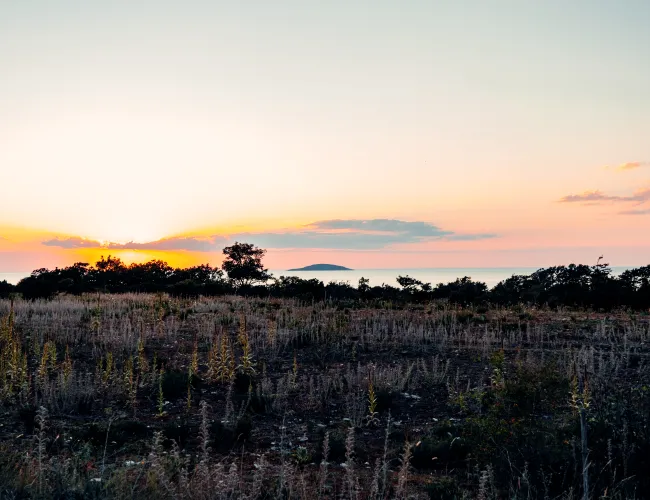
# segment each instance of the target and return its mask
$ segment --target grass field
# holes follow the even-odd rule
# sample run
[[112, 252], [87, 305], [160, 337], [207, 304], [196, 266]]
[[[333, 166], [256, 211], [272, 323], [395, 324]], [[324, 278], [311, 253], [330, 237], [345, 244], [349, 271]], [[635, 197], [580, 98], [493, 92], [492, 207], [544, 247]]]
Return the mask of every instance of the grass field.
[[0, 498], [253, 498], [522, 498], [644, 498], [650, 490], [650, 416], [649, 315], [621, 312], [611, 314], [567, 310], [454, 308], [443, 303], [369, 309], [275, 299], [214, 298], [180, 299], [161, 295], [92, 295], [42, 301], [0, 300]]

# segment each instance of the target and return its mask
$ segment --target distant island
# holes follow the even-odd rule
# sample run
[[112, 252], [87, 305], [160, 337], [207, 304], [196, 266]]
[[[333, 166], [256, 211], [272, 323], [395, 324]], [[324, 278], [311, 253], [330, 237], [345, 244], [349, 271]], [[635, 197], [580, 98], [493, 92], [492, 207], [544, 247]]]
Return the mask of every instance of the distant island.
[[352, 269], [347, 268], [343, 266], [328, 264], [315, 264], [300, 268], [288, 269], [288, 271], [351, 271]]

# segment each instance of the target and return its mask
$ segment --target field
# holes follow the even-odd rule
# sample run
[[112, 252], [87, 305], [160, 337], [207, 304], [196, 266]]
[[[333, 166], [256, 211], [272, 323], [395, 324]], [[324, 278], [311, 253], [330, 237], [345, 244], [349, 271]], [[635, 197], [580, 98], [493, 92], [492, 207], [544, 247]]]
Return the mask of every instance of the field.
[[43, 301], [0, 300], [0, 498], [145, 498], [198, 499], [219, 498], [470, 498], [493, 499], [645, 498], [650, 490], [650, 374], [649, 357], [650, 317], [646, 314], [515, 307], [505, 309], [461, 308], [441, 302], [405, 306], [349, 307], [292, 300], [228, 297], [185, 299], [159, 294], [88, 295]]

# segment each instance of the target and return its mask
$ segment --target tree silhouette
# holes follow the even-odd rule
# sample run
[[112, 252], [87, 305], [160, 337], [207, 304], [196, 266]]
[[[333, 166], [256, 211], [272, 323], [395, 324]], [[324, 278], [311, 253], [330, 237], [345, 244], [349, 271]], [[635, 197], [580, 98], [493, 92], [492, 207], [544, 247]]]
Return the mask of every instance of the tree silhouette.
[[0, 298], [6, 298], [10, 297], [13, 292], [14, 294], [15, 288], [15, 286], [5, 280], [1, 281], [0, 282]]
[[403, 276], [399, 275], [396, 279], [399, 285], [405, 290], [410, 292], [414, 291], [419, 287], [424, 284], [420, 281], [407, 275]]
[[97, 274], [97, 282], [100, 288], [109, 291], [123, 291], [125, 284], [123, 279], [128, 270], [128, 269], [120, 259], [109, 255], [106, 259], [101, 255], [101, 260], [96, 263]]
[[223, 249], [223, 253], [226, 257], [222, 264], [222, 269], [227, 273], [228, 277], [237, 289], [243, 286], [248, 286], [258, 282], [266, 282], [271, 276], [262, 264], [262, 259], [266, 251], [248, 243], [243, 243], [235, 242], [234, 244]]

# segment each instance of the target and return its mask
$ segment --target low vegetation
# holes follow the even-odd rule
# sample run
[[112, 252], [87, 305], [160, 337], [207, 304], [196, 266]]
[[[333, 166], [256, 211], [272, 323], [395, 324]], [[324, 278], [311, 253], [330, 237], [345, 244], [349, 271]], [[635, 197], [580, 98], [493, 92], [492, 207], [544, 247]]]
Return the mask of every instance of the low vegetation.
[[647, 471], [650, 454], [650, 368], [648, 364], [649, 316], [642, 311], [600, 312], [552, 307], [462, 305], [438, 300], [392, 303], [321, 301], [228, 295], [213, 297], [176, 297], [163, 293], [58, 295], [51, 300], [2, 299], [0, 307], [0, 498], [165, 498], [174, 499], [243, 498], [425, 498], [462, 499], [600, 498], [623, 499], [644, 498], [650, 487]]

